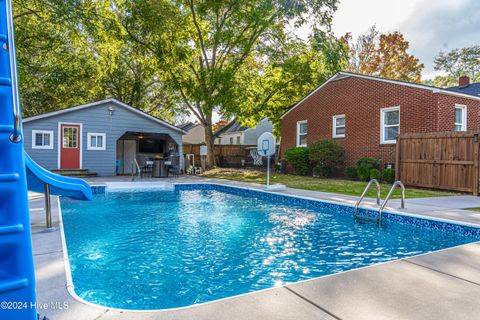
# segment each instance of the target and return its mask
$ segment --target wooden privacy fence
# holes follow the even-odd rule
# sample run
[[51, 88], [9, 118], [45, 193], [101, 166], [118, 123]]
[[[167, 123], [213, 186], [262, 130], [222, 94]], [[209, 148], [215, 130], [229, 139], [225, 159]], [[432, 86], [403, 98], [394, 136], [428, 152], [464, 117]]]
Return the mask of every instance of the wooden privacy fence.
[[[250, 155], [250, 150], [246, 148], [257, 147], [253, 145], [215, 145], [214, 151], [217, 165], [221, 167], [242, 167], [242, 160], [244, 160], [244, 165], [249, 166], [253, 165], [253, 159]], [[195, 164], [200, 167], [200, 148], [201, 144], [183, 144], [183, 154], [195, 154]]]
[[445, 133], [433, 133], [401, 134], [398, 138], [396, 148], [396, 178], [405, 184], [411, 186], [473, 193], [474, 195], [478, 195], [479, 191], [479, 133], [465, 133], [447, 132]]

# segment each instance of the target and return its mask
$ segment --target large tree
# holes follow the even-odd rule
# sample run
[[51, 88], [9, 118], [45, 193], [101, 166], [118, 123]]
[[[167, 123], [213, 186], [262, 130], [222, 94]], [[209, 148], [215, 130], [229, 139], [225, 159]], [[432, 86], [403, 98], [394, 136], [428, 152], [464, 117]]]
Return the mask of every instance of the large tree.
[[448, 52], [441, 52], [434, 58], [434, 67], [436, 71], [443, 71], [446, 75], [437, 76], [432, 82], [440, 86], [453, 86], [457, 85], [458, 77], [465, 75], [469, 76], [472, 82], [480, 82], [480, 46], [476, 45], [477, 46], [466, 47], [452, 50]]
[[355, 41], [354, 41], [351, 33], [347, 33], [342, 39], [347, 44], [349, 56], [347, 68], [349, 72], [362, 73], [362, 74], [366, 73], [366, 67], [369, 61], [373, 59], [374, 52], [376, 51], [376, 45], [378, 41], [379, 32], [375, 25], [368, 29], [368, 31], [363, 34], [359, 35]]
[[380, 34], [374, 26], [369, 29], [366, 34], [361, 35], [354, 43], [350, 34], [347, 34], [344, 38], [349, 45], [350, 57], [349, 66], [349, 70], [355, 72], [398, 80], [414, 82], [421, 82], [421, 75], [424, 65], [420, 63], [418, 58], [407, 52], [409, 48], [409, 43], [400, 32], [396, 32], [385, 34]]
[[171, 93], [165, 86], [157, 59], [148, 52], [131, 42], [122, 26], [114, 4], [109, 0], [84, 1], [70, 0], [18, 0], [13, 3], [21, 97], [25, 116], [29, 116], [65, 108], [109, 97], [114, 97], [126, 103], [167, 120], [173, 120], [176, 112]]
[[[201, 0], [181, 0], [176, 1], [156, 0], [125, 1], [119, 8], [129, 14], [123, 14], [122, 23], [129, 35], [161, 61], [171, 88], [180, 95], [182, 104], [191, 112], [204, 127], [207, 145], [209, 152], [208, 161], [210, 165], [214, 165], [213, 149], [212, 118], [215, 109], [224, 114], [234, 114], [239, 113], [246, 90], [252, 90], [252, 86], [245, 86], [250, 81], [259, 81], [258, 76], [265, 72], [265, 77], [275, 80], [268, 87], [258, 88], [261, 95], [252, 103], [261, 104], [269, 94], [268, 90], [275, 92], [279, 91], [276, 74], [280, 71], [268, 61], [276, 54], [287, 56], [298, 56], [298, 41], [292, 40], [292, 36], [285, 32], [287, 25], [293, 20], [298, 27], [308, 21], [313, 27], [328, 29], [333, 12], [336, 8], [336, 0], [305, 0], [301, 1], [269, 0], [229, 0], [223, 1]], [[294, 54], [278, 52], [278, 48], [293, 50]], [[283, 45], [291, 42], [291, 46]]]
[[[252, 126], [264, 118], [268, 118], [274, 123], [276, 133], [279, 133], [279, 117], [294, 104], [299, 101], [315, 88], [337, 72], [345, 69], [348, 59], [347, 48], [341, 40], [335, 38], [327, 33], [315, 30], [307, 44], [295, 38], [279, 43], [271, 53], [267, 53], [256, 59], [252, 57], [250, 63], [255, 65], [244, 69], [236, 84], [237, 96], [234, 111], [238, 119], [244, 124]], [[267, 60], [263, 59], [264, 55], [268, 56]]]

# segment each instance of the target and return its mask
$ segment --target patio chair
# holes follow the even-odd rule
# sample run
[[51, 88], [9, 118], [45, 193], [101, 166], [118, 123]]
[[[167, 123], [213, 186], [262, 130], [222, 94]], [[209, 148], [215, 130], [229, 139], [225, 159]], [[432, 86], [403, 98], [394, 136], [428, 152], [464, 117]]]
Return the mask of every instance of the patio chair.
[[144, 165], [143, 166], [141, 170], [141, 176], [143, 177], [147, 176], [152, 177], [153, 173], [153, 166], [154, 162], [151, 160], [146, 160]]
[[170, 161], [166, 161], [165, 164], [167, 167], [167, 178], [171, 172], [173, 177], [178, 177], [178, 176], [180, 172], [180, 165], [179, 156], [171, 156], [170, 159]]

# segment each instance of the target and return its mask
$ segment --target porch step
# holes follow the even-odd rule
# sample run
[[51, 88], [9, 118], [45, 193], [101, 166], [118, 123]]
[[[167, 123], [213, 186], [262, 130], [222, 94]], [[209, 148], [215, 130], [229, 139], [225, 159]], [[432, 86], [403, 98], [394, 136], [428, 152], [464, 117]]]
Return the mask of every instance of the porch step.
[[64, 176], [68, 176], [81, 178], [96, 177], [98, 173], [92, 173], [91, 171], [90, 173], [88, 169], [57, 169], [51, 171], [53, 172]]

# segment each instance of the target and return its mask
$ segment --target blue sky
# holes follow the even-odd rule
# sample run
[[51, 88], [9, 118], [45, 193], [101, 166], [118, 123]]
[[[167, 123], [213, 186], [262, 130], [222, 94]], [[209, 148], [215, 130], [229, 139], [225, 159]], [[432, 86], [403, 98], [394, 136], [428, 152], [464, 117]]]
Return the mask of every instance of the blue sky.
[[440, 50], [447, 51], [456, 48], [474, 45], [480, 45], [480, 0], [351, 0], [340, 0], [339, 8], [335, 14], [332, 27], [335, 35], [340, 36], [350, 31], [355, 36], [364, 32], [374, 23], [381, 32], [400, 31], [410, 43], [410, 52], [420, 59], [425, 65], [423, 79], [431, 78], [438, 74], [433, 68], [433, 60]]

